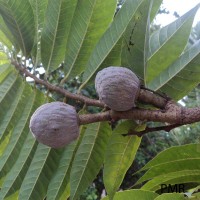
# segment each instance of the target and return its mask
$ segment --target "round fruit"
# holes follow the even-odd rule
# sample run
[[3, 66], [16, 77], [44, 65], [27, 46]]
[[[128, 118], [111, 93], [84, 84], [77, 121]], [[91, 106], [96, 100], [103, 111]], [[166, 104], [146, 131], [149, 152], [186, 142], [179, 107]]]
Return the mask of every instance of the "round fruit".
[[105, 68], [97, 73], [95, 81], [95, 87], [97, 92], [99, 96], [100, 101], [104, 102], [107, 106], [113, 110], [118, 111], [125, 111], [130, 109], [134, 107], [139, 93], [140, 87], [140, 82], [137, 76], [130, 70], [126, 68], [122, 67], [116, 67], [110, 66], [112, 67]]
[[30, 128], [33, 135], [38, 141], [39, 142], [51, 147], [55, 148], [59, 148], [63, 147], [79, 137], [79, 133], [78, 116], [74, 107], [70, 105], [60, 102], [51, 102], [53, 103], [48, 103], [43, 105], [36, 110], [32, 116], [30, 122]]

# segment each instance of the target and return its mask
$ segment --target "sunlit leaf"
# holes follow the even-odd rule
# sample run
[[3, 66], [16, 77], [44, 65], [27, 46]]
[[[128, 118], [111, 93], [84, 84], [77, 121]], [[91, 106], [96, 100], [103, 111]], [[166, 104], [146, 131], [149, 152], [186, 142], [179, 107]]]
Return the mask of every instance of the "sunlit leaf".
[[160, 73], [153, 81], [148, 84], [148, 87], [154, 90], [159, 90], [165, 93], [171, 97], [172, 98], [178, 100], [185, 96], [188, 92], [192, 90], [200, 81], [200, 67], [199, 69], [200, 61], [200, 41], [198, 41], [188, 50], [183, 54], [171, 65], [165, 70]]
[[105, 187], [108, 194], [111, 199], [112, 199], [115, 193], [118, 189], [122, 182], [127, 171], [131, 165], [135, 157], [135, 155], [140, 144], [141, 138], [140, 138], [136, 136], [129, 136], [125, 137], [121, 135], [130, 132], [128, 131], [136, 127], [135, 123], [132, 121], [125, 121], [120, 124], [113, 132], [112, 136], [110, 138], [106, 152], [105, 162], [104, 166], [103, 177]]
[[150, 82], [171, 64], [172, 64], [183, 51], [187, 43], [190, 33], [195, 15], [199, 7], [199, 5], [198, 5], [192, 9], [172, 23], [160, 29], [151, 35], [150, 40], [148, 65], [147, 72], [147, 76], [146, 78], [147, 82]]

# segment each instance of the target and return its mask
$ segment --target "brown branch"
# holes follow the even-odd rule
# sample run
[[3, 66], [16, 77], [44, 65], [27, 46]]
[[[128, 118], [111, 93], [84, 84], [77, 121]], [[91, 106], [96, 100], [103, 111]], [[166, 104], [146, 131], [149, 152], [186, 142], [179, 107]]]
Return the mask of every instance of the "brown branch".
[[108, 121], [112, 119], [116, 120], [123, 119], [139, 120], [144, 121], [165, 122], [170, 124], [168, 128], [174, 128], [177, 126], [194, 123], [200, 121], [200, 108], [184, 108], [177, 105], [173, 102], [169, 101], [166, 106], [165, 110], [150, 110], [137, 108], [124, 112], [119, 112], [110, 110], [102, 113], [93, 114], [81, 115], [79, 116], [80, 120], [80, 125], [83, 124], [87, 124], [102, 121]]
[[74, 94], [69, 92], [61, 87], [55, 86], [46, 81], [42, 80], [38, 78], [34, 75], [32, 74], [19, 64], [17, 62], [13, 61], [12, 63], [16, 68], [19, 71], [23, 73], [26, 77], [30, 77], [33, 78], [36, 83], [43, 85], [50, 91], [54, 91], [58, 93], [63, 94], [64, 96], [69, 98], [72, 99], [83, 102], [84, 103], [87, 105], [95, 106], [103, 108], [107, 106], [106, 105], [98, 100], [88, 98], [88, 97], [78, 94]]
[[[35, 76], [28, 71], [21, 65], [15, 61], [10, 62], [15, 66], [15, 68], [27, 77], [31, 77], [35, 82], [36, 83], [43, 85], [50, 91], [54, 91], [58, 93], [62, 94], [66, 97], [85, 103], [87, 105], [95, 106], [103, 108], [107, 107], [106, 106], [106, 105], [98, 100], [88, 98], [88, 97], [78, 94], [74, 94], [69, 92], [61, 87], [55, 86], [46, 81], [40, 79]], [[140, 89], [139, 95], [137, 101], [147, 104], [150, 104], [158, 108], [164, 109], [168, 99], [160, 96], [159, 94], [155, 94], [155, 92], [151, 91], [150, 91], [147, 89]]]
[[[128, 111], [120, 112], [109, 110], [101, 113], [80, 115], [80, 124], [86, 124], [103, 121], [107, 121], [125, 119], [139, 120], [143, 121], [166, 122], [171, 125], [165, 127], [161, 127], [149, 128], [137, 134], [142, 135], [150, 131], [166, 130], [167, 131], [179, 126], [186, 124], [189, 124], [200, 121], [200, 108], [185, 108], [178, 105], [173, 101], [168, 98], [158, 94], [153, 91], [150, 91], [146, 89], [141, 89], [139, 94], [138, 101], [152, 105], [160, 109], [154, 110], [138, 108], [134, 108]], [[50, 91], [54, 91], [62, 94], [66, 97], [85, 103], [86, 105], [90, 105], [99, 107], [104, 108], [107, 106], [98, 100], [91, 99], [82, 95], [76, 94], [71, 93], [62, 88], [52, 85], [48, 82], [40, 79], [35, 76], [28, 71], [24, 67], [17, 63], [18, 62], [13, 61], [12, 63], [16, 68], [17, 70], [21, 72], [24, 76], [33, 78], [36, 83], [43, 85]]]

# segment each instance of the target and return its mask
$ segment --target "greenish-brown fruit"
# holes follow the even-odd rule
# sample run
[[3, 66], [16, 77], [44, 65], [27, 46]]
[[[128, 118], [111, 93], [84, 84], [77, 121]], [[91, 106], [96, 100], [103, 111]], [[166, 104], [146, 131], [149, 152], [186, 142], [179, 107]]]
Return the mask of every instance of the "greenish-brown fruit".
[[137, 76], [130, 70], [124, 67], [114, 67], [113, 66], [105, 68], [97, 73], [95, 80], [95, 87], [97, 92], [99, 96], [100, 101], [104, 102], [107, 106], [113, 110], [118, 111], [126, 111], [134, 107], [140, 90], [140, 82]]
[[33, 135], [36, 139], [39, 142], [53, 148], [60, 148], [65, 146], [73, 141], [78, 138], [79, 134], [79, 131], [78, 116], [74, 107], [70, 105], [60, 102], [51, 102], [53, 103], [48, 103], [41, 106], [35, 111], [31, 118], [30, 123], [30, 129]]

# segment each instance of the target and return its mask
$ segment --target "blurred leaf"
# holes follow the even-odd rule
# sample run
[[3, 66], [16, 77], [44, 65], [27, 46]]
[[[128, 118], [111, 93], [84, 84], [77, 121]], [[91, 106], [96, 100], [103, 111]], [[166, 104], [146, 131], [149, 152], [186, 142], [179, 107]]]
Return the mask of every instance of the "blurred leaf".
[[3, 18], [5, 23], [15, 39], [15, 41], [20, 47], [24, 55], [27, 56], [29, 55], [33, 47], [35, 34], [35, 27], [34, 16], [32, 8], [29, 1], [19, 0], [12, 0], [8, 1], [0, 0], [0, 13]]
[[[7, 55], [3, 52], [0, 51], [0, 65], [5, 64], [10, 62], [8, 59]], [[0, 36], [1, 38], [1, 33]]]
[[200, 80], [200, 72], [199, 68], [200, 62], [200, 40], [194, 44], [191, 48], [184, 53], [172, 64], [165, 70], [160, 73], [153, 81], [148, 84], [148, 87], [154, 90], [159, 90], [167, 94], [168, 95], [173, 99], [178, 100], [182, 98], [198, 84]]
[[109, 27], [99, 41], [95, 47], [91, 55], [87, 64], [87, 67], [83, 75], [83, 78], [84, 82], [82, 86], [83, 87], [94, 74], [98, 69], [102, 63], [109, 54], [118, 41], [121, 37], [130, 21], [139, 7], [143, 1], [144, 0], [131, 1], [133, 0], [126, 0], [121, 9], [118, 12], [113, 21]]
[[155, 200], [186, 200], [186, 197], [185, 199], [184, 194], [173, 193], [171, 194], [163, 194], [155, 198]]
[[140, 138], [136, 136], [127, 136], [125, 137], [121, 134], [128, 133], [130, 129], [136, 128], [136, 124], [132, 121], [125, 121], [118, 125], [114, 131], [109, 141], [107, 150], [106, 151], [105, 163], [104, 166], [103, 177], [105, 188], [111, 200], [118, 189], [122, 182], [127, 171], [131, 165], [135, 157], [135, 155], [137, 151], [140, 144], [141, 138]]
[[150, 20], [150, 22], [152, 22], [156, 15], [163, 1], [164, 0], [154, 0], [153, 3], [151, 11]]
[[[150, 191], [140, 190], [125, 190], [127, 191], [117, 192], [115, 195], [113, 199], [114, 200], [153, 200], [159, 195], [155, 193]], [[110, 200], [108, 199], [110, 198], [106, 197], [101, 200]]]
[[71, 23], [76, 5], [77, 0], [59, 0], [55, 1], [53, 0], [49, 0], [48, 2], [44, 26], [42, 31], [41, 44], [41, 56], [43, 65], [47, 72], [48, 73], [58, 68], [60, 64], [64, 61], [64, 59], [66, 48], [67, 40], [69, 32], [71, 25]]
[[198, 5], [192, 9], [186, 13], [186, 14], [179, 18], [175, 21], [168, 25], [153, 33], [150, 38], [149, 55], [147, 74], [146, 80], [149, 82], [151, 81], [170, 65], [171, 63], [175, 61], [180, 54], [181, 54], [187, 43], [190, 33], [195, 15], [199, 7], [199, 5]]
[[72, 166], [72, 170], [70, 176], [70, 186], [71, 190], [70, 199], [77, 199], [80, 195], [91, 183], [95, 178], [103, 164], [107, 143], [111, 132], [110, 126], [106, 122], [104, 123], [98, 123], [90, 124], [88, 125], [80, 145], [75, 156]]
[[140, 6], [129, 23], [123, 36], [123, 40], [122, 59], [122, 66], [127, 67], [128, 67], [134, 71], [141, 80], [144, 80], [146, 69], [149, 44], [149, 30], [150, 14], [153, 0], [145, 0]]
[[87, 66], [87, 63], [91, 53], [97, 43], [102, 35], [108, 27], [112, 20], [115, 12], [116, 6], [116, 0], [103, 1], [101, 0], [93, 0], [89, 1], [79, 1], [77, 5], [72, 24], [69, 37], [67, 44], [67, 50], [65, 60], [65, 73], [67, 73], [67, 78], [72, 78], [80, 74], [84, 71]]

